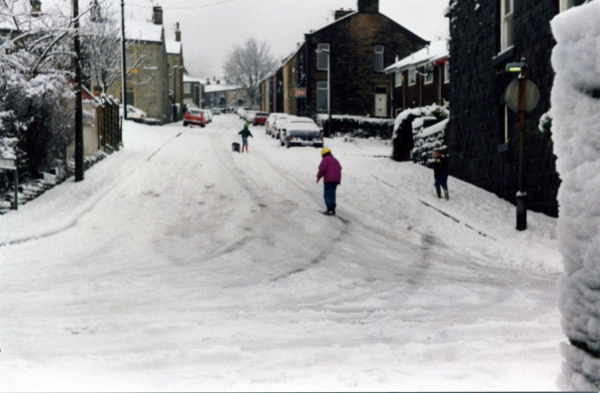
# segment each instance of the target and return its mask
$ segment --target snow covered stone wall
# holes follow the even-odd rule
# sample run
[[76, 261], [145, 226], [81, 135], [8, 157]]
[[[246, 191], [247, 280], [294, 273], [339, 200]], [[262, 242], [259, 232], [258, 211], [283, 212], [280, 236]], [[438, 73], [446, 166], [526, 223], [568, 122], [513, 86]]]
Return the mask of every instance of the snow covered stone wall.
[[[449, 119], [446, 119], [432, 126], [425, 128], [421, 127], [415, 135], [414, 138], [413, 159], [415, 162], [425, 166], [434, 165], [433, 151], [436, 149], [447, 149], [445, 142], [446, 131], [448, 126]], [[415, 123], [429, 118], [419, 118], [413, 122], [413, 128], [414, 130]]]
[[572, 345], [562, 344], [562, 352], [566, 360], [559, 383], [561, 389], [597, 392], [600, 388], [600, 131], [600, 22], [600, 1], [594, 1], [556, 16], [552, 23], [552, 29], [558, 43], [552, 55], [552, 63], [557, 74], [552, 93], [553, 137], [558, 158], [557, 165], [562, 181], [559, 196], [560, 211], [559, 233], [565, 272], [560, 283], [561, 297], [560, 306], [563, 317], [563, 329]]

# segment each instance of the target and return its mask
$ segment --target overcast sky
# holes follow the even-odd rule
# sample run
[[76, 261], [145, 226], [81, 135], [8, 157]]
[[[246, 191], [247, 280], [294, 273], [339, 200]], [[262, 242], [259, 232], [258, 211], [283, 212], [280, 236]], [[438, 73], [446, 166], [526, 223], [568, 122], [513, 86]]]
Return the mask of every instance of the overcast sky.
[[[334, 20], [333, 12], [339, 8], [357, 9], [357, 0], [161, 0], [154, 0], [154, 4], [161, 5], [164, 9], [164, 20], [167, 39], [174, 39], [175, 22], [180, 22], [181, 26], [185, 66], [193, 77], [204, 78], [223, 75], [222, 66], [225, 58], [234, 45], [242, 43], [249, 37], [255, 37], [269, 42], [274, 56], [279, 59], [288, 56], [303, 39], [305, 33], [321, 28]], [[442, 14], [449, 0], [380, 0], [380, 11], [408, 29], [425, 39], [432, 40], [449, 37], [449, 22]], [[152, 11], [152, 0], [125, 0], [127, 12], [133, 12], [138, 15], [147, 13], [150, 20]]]

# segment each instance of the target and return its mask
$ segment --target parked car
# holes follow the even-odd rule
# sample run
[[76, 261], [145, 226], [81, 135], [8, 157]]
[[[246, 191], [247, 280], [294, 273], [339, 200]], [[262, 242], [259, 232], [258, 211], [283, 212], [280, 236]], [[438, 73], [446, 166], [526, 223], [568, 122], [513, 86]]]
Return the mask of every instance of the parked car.
[[216, 115], [221, 115], [222, 113], [221, 109], [219, 108], [212, 108], [210, 109], [213, 115], [218, 116]]
[[246, 109], [242, 107], [239, 107], [237, 111], [238, 116], [239, 114], [240, 119], [244, 119], [246, 113]]
[[212, 123], [213, 119], [213, 114], [211, 110], [206, 109], [202, 109], [202, 112], [203, 110], [205, 117], [207, 125], [208, 124]]
[[204, 111], [197, 109], [188, 109], [184, 116], [183, 125], [185, 128], [189, 125], [196, 125], [204, 128], [207, 124]]
[[[147, 116], [146, 112], [142, 111], [142, 110], [131, 105], [127, 105], [127, 114], [128, 120], [134, 120], [132, 121], [142, 122], [143, 120], [147, 118]], [[120, 115], [121, 116], [123, 116], [123, 105], [120, 105], [119, 109]]]
[[265, 125], [267, 118], [268, 120], [269, 115], [268, 113], [262, 112], [257, 112], [255, 116], [254, 117], [252, 124], [255, 126], [260, 125]]
[[292, 116], [287, 114], [282, 114], [284, 115], [279, 115], [275, 120], [271, 129], [271, 136], [276, 139], [280, 139], [281, 129], [285, 129], [285, 125], [288, 120], [289, 119], [294, 116]]
[[294, 117], [288, 119], [282, 127], [284, 127], [280, 133], [280, 139], [281, 145], [289, 148], [292, 146], [309, 146], [322, 148], [324, 145], [323, 131], [319, 127], [312, 119], [304, 117]]
[[265, 130], [267, 134], [267, 135], [271, 135], [271, 132], [274, 127], [273, 126], [278, 116], [287, 116], [287, 114], [283, 113], [271, 113], [266, 122], [265, 123]]
[[244, 120], [248, 123], [249, 123], [253, 124], [255, 117], [258, 112], [257, 111], [249, 110], [250, 111], [246, 111], [246, 116], [245, 114]]

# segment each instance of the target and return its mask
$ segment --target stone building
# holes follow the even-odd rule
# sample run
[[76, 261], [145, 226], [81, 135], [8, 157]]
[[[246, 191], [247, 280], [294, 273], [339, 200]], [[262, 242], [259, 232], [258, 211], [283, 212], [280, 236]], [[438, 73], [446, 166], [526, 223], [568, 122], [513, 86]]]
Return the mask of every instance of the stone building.
[[181, 32], [179, 28], [179, 23], [177, 23], [175, 34], [176, 38], [175, 41], [166, 41], [166, 46], [169, 76], [168, 82], [171, 105], [175, 105], [177, 109], [177, 121], [183, 118], [182, 109], [184, 105], [184, 85], [183, 81], [184, 71], [184, 67], [183, 50], [181, 40]]
[[427, 106], [434, 104], [442, 105], [449, 100], [450, 84], [448, 40], [440, 40], [432, 43], [426, 47], [386, 68], [386, 72], [391, 75], [392, 97], [391, 96], [392, 113], [396, 116], [405, 109]]
[[272, 113], [282, 113], [284, 109], [283, 97], [283, 70], [281, 67], [270, 74], [260, 82], [261, 105], [260, 109], [265, 112]]
[[194, 78], [184, 74], [183, 79], [184, 84], [183, 99], [184, 106], [191, 108], [203, 108], [202, 101], [203, 94], [204, 90], [204, 86], [207, 84], [206, 80]]
[[[127, 77], [127, 104], [132, 105], [146, 112], [149, 118], [155, 118], [164, 124], [171, 121], [172, 113], [169, 98], [169, 71], [163, 24], [163, 11], [160, 6], [153, 7], [152, 22], [147, 21], [142, 16], [130, 15], [126, 23], [126, 40], [136, 42], [131, 46], [126, 48], [126, 55], [127, 67], [130, 71]], [[115, 97], [122, 97], [121, 92], [122, 83], [121, 80], [108, 88], [106, 94]], [[98, 94], [98, 87], [93, 85], [94, 94]]]
[[481, 0], [476, 7], [468, 0], [451, 0], [449, 11], [451, 38], [450, 51], [450, 89], [451, 120], [449, 126], [449, 151], [451, 163], [450, 170], [452, 175], [495, 193], [500, 197], [515, 203], [518, 189], [520, 132], [519, 115], [508, 108], [504, 100], [505, 89], [516, 76], [505, 71], [507, 63], [520, 61], [524, 57], [529, 65], [527, 76], [540, 88], [541, 100], [537, 108], [526, 116], [525, 151], [525, 164], [527, 203], [530, 209], [554, 216], [558, 214], [557, 194], [560, 182], [556, 169], [551, 137], [538, 131], [540, 119], [550, 108], [550, 96], [554, 75], [550, 59], [555, 43], [549, 23], [558, 13], [583, 2], [583, 0]]
[[[358, 11], [338, 10], [335, 15], [336, 19], [333, 23], [319, 30], [305, 34], [305, 41], [287, 61], [282, 68], [285, 106], [292, 114], [309, 115], [328, 112], [328, 67], [331, 67], [331, 109], [334, 114], [345, 114], [378, 117], [391, 117], [391, 91], [388, 77], [384, 70], [386, 64], [392, 64], [396, 57], [404, 58], [429, 43], [379, 12], [379, 0], [358, 0]], [[324, 51], [330, 51], [330, 60], [328, 54]]]
[[220, 108], [244, 106], [250, 101], [246, 90], [236, 85], [223, 84], [218, 81], [214, 81], [204, 87], [203, 97], [204, 103], [203, 108]]

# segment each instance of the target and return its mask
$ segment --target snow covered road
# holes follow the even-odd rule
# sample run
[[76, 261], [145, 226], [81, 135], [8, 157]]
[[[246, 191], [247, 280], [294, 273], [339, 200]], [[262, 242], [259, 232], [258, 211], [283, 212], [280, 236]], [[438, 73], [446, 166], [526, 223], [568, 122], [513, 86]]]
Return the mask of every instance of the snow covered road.
[[[344, 167], [337, 219], [323, 216], [322, 186], [314, 184], [320, 151], [310, 148], [283, 149], [260, 128], [253, 128], [249, 154], [232, 154], [230, 146], [243, 123], [226, 114], [204, 129], [174, 125], [157, 128], [128, 124], [124, 134], [126, 148], [87, 172], [84, 184], [65, 183], [18, 211], [0, 218], [0, 390], [452, 390], [554, 390], [561, 361], [557, 345], [562, 339], [555, 286], [560, 266], [553, 233], [555, 220], [532, 214], [530, 234], [514, 234], [512, 208], [495, 197], [457, 181], [450, 185], [453, 200], [444, 205], [433, 199], [430, 170], [410, 164], [399, 164], [379, 157], [389, 153], [389, 147], [377, 142], [345, 143], [339, 139], [327, 142]], [[450, 219], [421, 202], [437, 207], [454, 217]]]

